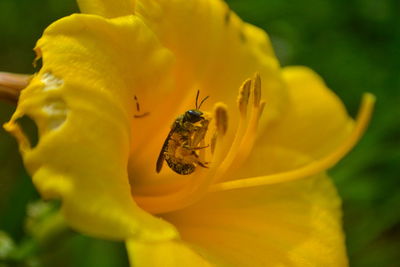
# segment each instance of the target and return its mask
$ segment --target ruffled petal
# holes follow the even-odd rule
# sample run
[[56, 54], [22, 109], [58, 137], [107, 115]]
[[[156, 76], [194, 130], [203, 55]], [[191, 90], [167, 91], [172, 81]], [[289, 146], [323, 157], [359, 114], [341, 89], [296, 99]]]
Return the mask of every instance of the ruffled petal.
[[108, 18], [110, 18], [122, 16], [134, 14], [135, 0], [77, 0], [81, 13], [94, 14], [99, 15]]
[[198, 203], [186, 209], [165, 215], [164, 218], [174, 224], [178, 229], [184, 241], [188, 242], [206, 258], [213, 262], [217, 262], [229, 266], [347, 266], [344, 239], [341, 224], [341, 204], [334, 187], [329, 179], [323, 173], [310, 178], [289, 183], [226, 191], [211, 194]]
[[[38, 55], [43, 57], [43, 66], [33, 79], [27, 88], [22, 91], [18, 106], [10, 122], [5, 125], [6, 129], [15, 135], [19, 143], [25, 165], [32, 176], [34, 183], [44, 198], [60, 198], [62, 202], [62, 210], [69, 224], [80, 231], [100, 237], [123, 239], [130, 237], [149, 240], [169, 239], [176, 235], [175, 229], [166, 222], [152, 216], [136, 206], [132, 198], [128, 178], [127, 168], [132, 140], [131, 133], [131, 123], [135, 110], [134, 95], [146, 90], [164, 88], [172, 58], [168, 50], [162, 47], [149, 29], [137, 18], [133, 16], [122, 17], [115, 19], [106, 19], [92, 15], [72, 15], [56, 22], [49, 27], [39, 41], [36, 48]], [[16, 121], [23, 116], [29, 116], [38, 126], [40, 139], [35, 148], [29, 141]], [[148, 79], [149, 75], [157, 75], [158, 79]]]
[[186, 266], [194, 267], [203, 266], [214, 266], [208, 262], [184, 243], [181, 241], [171, 241], [154, 243], [154, 242], [143, 243], [136, 240], [128, 240], [126, 243], [131, 266], [136, 266], [140, 267], [151, 266], [156, 267], [161, 266], [165, 267]]

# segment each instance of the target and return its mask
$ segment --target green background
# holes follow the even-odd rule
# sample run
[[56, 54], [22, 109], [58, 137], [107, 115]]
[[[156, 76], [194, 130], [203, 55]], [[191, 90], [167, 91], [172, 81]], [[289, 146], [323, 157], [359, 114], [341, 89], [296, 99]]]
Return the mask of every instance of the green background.
[[[305, 65], [311, 67], [323, 77], [330, 88], [340, 96], [352, 116], [356, 115], [362, 92], [372, 92], [377, 98], [376, 109], [368, 131], [357, 147], [337, 166], [330, 171], [343, 199], [344, 223], [351, 266], [400, 266], [400, 181], [399, 176], [400, 148], [400, 0], [229, 0], [229, 5], [245, 20], [265, 29], [269, 33], [282, 65]], [[52, 203], [39, 216], [27, 211], [28, 204], [37, 201], [38, 195], [23, 168], [15, 140], [0, 129], [0, 229], [6, 232], [17, 244], [17, 253], [9, 260], [0, 260], [0, 267], [5, 266], [128, 266], [124, 244], [93, 239], [70, 231], [58, 233], [57, 239], [42, 247], [36, 247], [35, 225], [40, 228], [42, 222], [40, 218], [48, 215], [58, 205]], [[30, 73], [34, 71], [31, 63], [34, 56], [32, 48], [46, 26], [59, 18], [77, 11], [76, 3], [71, 0], [0, 0], [0, 71]], [[0, 101], [0, 124], [7, 122], [15, 107]], [[0, 259], [6, 239], [0, 235]], [[27, 219], [34, 221], [32, 227], [26, 224]]]

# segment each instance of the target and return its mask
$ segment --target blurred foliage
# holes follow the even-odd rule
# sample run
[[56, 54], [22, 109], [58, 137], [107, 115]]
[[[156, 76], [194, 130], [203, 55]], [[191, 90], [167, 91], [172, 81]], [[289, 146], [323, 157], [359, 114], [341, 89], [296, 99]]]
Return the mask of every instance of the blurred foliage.
[[[305, 65], [311, 67], [323, 77], [327, 83], [343, 100], [351, 115], [355, 117], [362, 92], [371, 92], [377, 96], [376, 110], [368, 132], [353, 152], [331, 171], [334, 180], [343, 199], [345, 228], [351, 266], [398, 266], [400, 259], [400, 181], [399, 176], [400, 148], [400, 1], [394, 0], [248, 0], [229, 0], [228, 3], [244, 20], [263, 28], [268, 32], [282, 65]], [[128, 266], [127, 256], [122, 243], [93, 239], [67, 230], [49, 250], [32, 243], [34, 235], [29, 230], [32, 220], [27, 212], [28, 204], [38, 200], [38, 195], [23, 167], [16, 144], [12, 137], [0, 129], [0, 231], [0, 257], [2, 244], [10, 244], [10, 237], [17, 249], [27, 251], [25, 259], [20, 265], [0, 262], [1, 266]], [[34, 56], [32, 49], [46, 26], [57, 19], [78, 11], [76, 4], [73, 0], [54, 1], [50, 0], [0, 0], [0, 71], [33, 73], [32, 61]], [[5, 103], [0, 104], [0, 124], [4, 123], [12, 114], [14, 107]]]

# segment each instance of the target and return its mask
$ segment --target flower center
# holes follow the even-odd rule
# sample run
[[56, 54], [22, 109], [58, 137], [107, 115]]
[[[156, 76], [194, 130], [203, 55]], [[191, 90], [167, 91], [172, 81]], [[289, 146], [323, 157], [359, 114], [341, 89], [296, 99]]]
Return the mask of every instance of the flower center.
[[[223, 138], [228, 130], [228, 117], [226, 105], [222, 103], [215, 104], [214, 115], [215, 130], [210, 140], [211, 146], [210, 152], [211, 164], [209, 169], [196, 170], [194, 174], [181, 186], [172, 192], [164, 193], [154, 190], [155, 194], [143, 196], [144, 195], [133, 194], [135, 201], [145, 210], [154, 214], [160, 214], [184, 208], [200, 200], [205, 194], [217, 191], [221, 191], [286, 182], [308, 177], [325, 171], [333, 166], [352, 149], [362, 135], [368, 123], [374, 106], [375, 98], [370, 94], [364, 94], [361, 107], [353, 131], [341, 145], [329, 154], [297, 169], [275, 174], [238, 180], [226, 181], [230, 176], [248, 157], [252, 149], [256, 139], [258, 124], [266, 103], [261, 100], [261, 79], [257, 73], [254, 78], [245, 81], [240, 89], [237, 103], [240, 114], [239, 124], [232, 142]], [[252, 105], [248, 104], [252, 99]]]
[[[211, 145], [211, 153], [207, 153], [211, 159], [210, 168], [205, 170], [196, 170], [194, 174], [187, 181], [182, 187], [171, 193], [163, 195], [159, 195], [143, 196], [134, 194], [135, 201], [143, 208], [152, 213], [163, 213], [183, 208], [194, 203], [203, 197], [209, 190], [210, 186], [218, 182], [226, 180], [227, 177], [240, 166], [249, 155], [255, 142], [258, 124], [266, 102], [261, 101], [261, 81], [260, 77], [257, 73], [254, 78], [246, 80], [240, 88], [237, 102], [240, 113], [239, 125], [232, 143], [226, 144], [227, 140], [223, 140], [228, 128], [228, 117], [226, 105], [222, 103], [215, 103], [213, 119], [214, 117], [215, 129], [210, 141]], [[204, 159], [205, 155], [203, 150], [199, 157]], [[253, 104], [248, 105], [251, 99]], [[230, 148], [226, 151], [226, 147]]]

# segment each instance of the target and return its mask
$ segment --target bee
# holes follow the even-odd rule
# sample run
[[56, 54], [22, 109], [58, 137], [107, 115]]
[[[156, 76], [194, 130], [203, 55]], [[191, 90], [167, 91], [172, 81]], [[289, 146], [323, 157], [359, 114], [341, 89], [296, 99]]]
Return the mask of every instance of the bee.
[[199, 146], [204, 139], [207, 131], [210, 120], [206, 118], [204, 113], [200, 110], [201, 106], [209, 96], [205, 97], [198, 106], [199, 91], [197, 91], [195, 109], [190, 109], [183, 114], [176, 118], [171, 127], [171, 129], [161, 149], [156, 165], [156, 172], [159, 173], [162, 168], [164, 160], [165, 160], [170, 168], [175, 172], [182, 175], [187, 175], [193, 173], [197, 165], [207, 169], [207, 162], [202, 162], [197, 151], [205, 148], [209, 146]]

